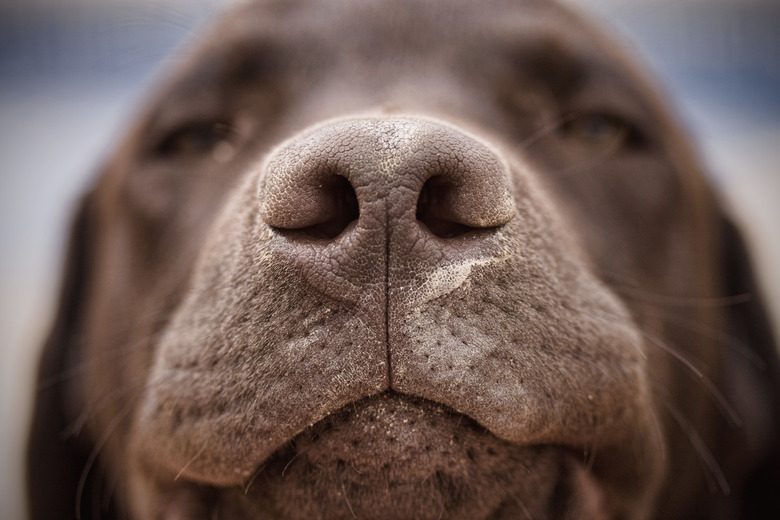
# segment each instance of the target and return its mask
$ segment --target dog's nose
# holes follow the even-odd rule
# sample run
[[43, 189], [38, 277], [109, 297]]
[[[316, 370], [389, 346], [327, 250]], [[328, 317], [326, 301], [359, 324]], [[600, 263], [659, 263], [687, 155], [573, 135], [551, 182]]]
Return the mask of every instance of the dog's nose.
[[273, 153], [266, 164], [260, 184], [261, 216], [264, 222], [286, 240], [285, 248], [315, 286], [333, 296], [355, 300], [372, 287], [382, 287], [384, 291], [401, 286], [414, 290], [412, 284], [428, 271], [443, 263], [459, 261], [474, 254], [474, 248], [479, 249], [479, 237], [506, 224], [515, 215], [507, 170], [497, 154], [483, 143], [459, 130], [432, 121], [405, 119], [362, 119], [338, 122], [323, 126], [292, 140]]
[[378, 204], [384, 208], [386, 225], [393, 226], [396, 221], [411, 217], [438, 237], [451, 238], [475, 229], [492, 228], [505, 224], [513, 215], [505, 170], [494, 153], [481, 143], [456, 130], [426, 121], [404, 120], [359, 120], [338, 123], [321, 128], [291, 143], [276, 153], [269, 164], [262, 215], [268, 225], [281, 230], [297, 231], [303, 237], [334, 239], [364, 212]]

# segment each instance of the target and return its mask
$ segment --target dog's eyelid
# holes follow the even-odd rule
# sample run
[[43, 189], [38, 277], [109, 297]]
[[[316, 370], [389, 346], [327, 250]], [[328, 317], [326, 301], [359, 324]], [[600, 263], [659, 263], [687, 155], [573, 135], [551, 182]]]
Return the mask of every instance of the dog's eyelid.
[[567, 112], [560, 118], [559, 133], [566, 138], [577, 141], [591, 147], [598, 147], [607, 146], [617, 149], [631, 149], [635, 150], [646, 146], [650, 140], [642, 122], [621, 112], [609, 109], [589, 109]]
[[174, 158], [180, 156], [198, 156], [212, 153], [215, 158], [225, 156], [226, 153], [216, 153], [220, 148], [224, 151], [229, 147], [234, 148], [233, 143], [239, 140], [243, 133], [231, 121], [222, 119], [197, 119], [178, 124], [171, 130], [162, 133], [160, 137], [152, 142], [151, 153], [155, 156], [161, 158]]
[[564, 103], [567, 113], [590, 114], [600, 114], [622, 121], [639, 129], [649, 126], [652, 112], [635, 93], [628, 88], [605, 79], [603, 82], [597, 82], [583, 86], [579, 91]]

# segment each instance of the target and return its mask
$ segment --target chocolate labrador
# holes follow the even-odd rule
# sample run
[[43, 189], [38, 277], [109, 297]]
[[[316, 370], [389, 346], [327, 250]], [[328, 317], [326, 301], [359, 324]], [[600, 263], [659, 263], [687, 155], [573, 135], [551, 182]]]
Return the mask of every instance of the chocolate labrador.
[[740, 236], [723, 213], [686, 140], [641, 73], [605, 37], [575, 14], [548, 0], [318, 2], [263, 0], [243, 3], [210, 29], [143, 113], [82, 202], [73, 227], [59, 312], [43, 356], [28, 458], [32, 518], [233, 519], [642, 519], [754, 519], [777, 511], [779, 396], [777, 355]]

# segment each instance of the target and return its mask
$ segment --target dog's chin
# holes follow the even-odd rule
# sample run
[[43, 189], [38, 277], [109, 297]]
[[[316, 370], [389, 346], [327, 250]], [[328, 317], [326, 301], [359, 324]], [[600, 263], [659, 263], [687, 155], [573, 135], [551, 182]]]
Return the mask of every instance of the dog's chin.
[[363, 400], [332, 414], [309, 428], [263, 463], [251, 480], [243, 488], [195, 489], [186, 485], [168, 495], [165, 518], [188, 517], [258, 519], [267, 518], [300, 519], [325, 518], [419, 519], [456, 518], [484, 519], [513, 518], [608, 518], [603, 493], [594, 476], [587, 469], [583, 454], [566, 448], [518, 446], [501, 440], [467, 417], [435, 403], [390, 393]]

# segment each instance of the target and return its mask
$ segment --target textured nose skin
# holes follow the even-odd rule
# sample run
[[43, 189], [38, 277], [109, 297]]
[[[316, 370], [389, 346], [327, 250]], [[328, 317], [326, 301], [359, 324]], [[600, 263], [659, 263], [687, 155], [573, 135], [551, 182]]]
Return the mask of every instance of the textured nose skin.
[[385, 198], [394, 210], [388, 223], [392, 227], [398, 219], [409, 217], [412, 209], [420, 222], [447, 236], [473, 228], [499, 227], [510, 220], [514, 212], [508, 190], [506, 171], [492, 152], [479, 142], [453, 129], [426, 121], [406, 120], [358, 120], [338, 123], [321, 128], [291, 143], [276, 153], [269, 164], [263, 189], [267, 190], [261, 214], [268, 225], [285, 230], [302, 230], [313, 236], [333, 238], [346, 228], [349, 222]]
[[388, 291], [415, 291], [414, 283], [429, 268], [442, 263], [468, 259], [479, 246], [478, 240], [461, 240], [505, 224], [515, 215], [506, 169], [493, 152], [480, 142], [454, 129], [433, 122], [420, 120], [376, 120], [366, 119], [340, 122], [319, 128], [283, 146], [270, 159], [260, 186], [262, 220], [287, 239], [295, 262], [303, 269], [312, 285], [330, 296], [356, 302], [367, 292], [375, 292], [385, 301]]
[[277, 235], [278, 252], [299, 269], [309, 284], [319, 292], [352, 306], [360, 321], [385, 343], [388, 369], [386, 387], [398, 389], [392, 361], [396, 352], [401, 362], [409, 341], [402, 339], [403, 322], [413, 309], [460, 286], [469, 275], [471, 268], [503, 254], [495, 235], [513, 217], [515, 210], [505, 166], [487, 146], [452, 128], [432, 122], [417, 120], [365, 120], [342, 121], [323, 127], [283, 145], [268, 161], [260, 186], [261, 218]]

